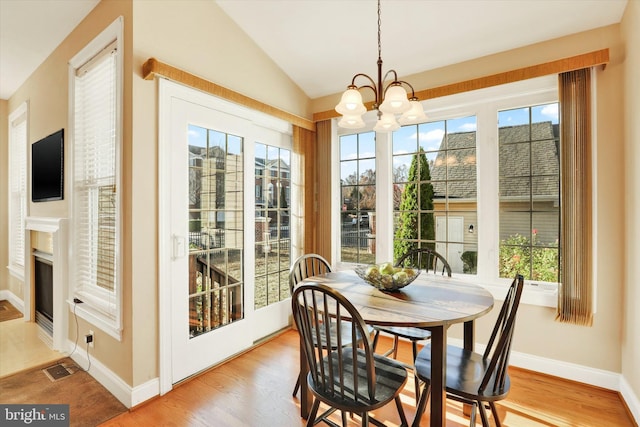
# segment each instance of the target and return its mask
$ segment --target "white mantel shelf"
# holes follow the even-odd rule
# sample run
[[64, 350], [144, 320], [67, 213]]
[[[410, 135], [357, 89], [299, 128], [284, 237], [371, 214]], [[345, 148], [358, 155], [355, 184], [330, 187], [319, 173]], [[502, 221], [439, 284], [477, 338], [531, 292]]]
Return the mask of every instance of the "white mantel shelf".
[[37, 217], [25, 217], [25, 229], [29, 230], [45, 232], [53, 233], [57, 232], [60, 228], [62, 223], [66, 222], [66, 218]]

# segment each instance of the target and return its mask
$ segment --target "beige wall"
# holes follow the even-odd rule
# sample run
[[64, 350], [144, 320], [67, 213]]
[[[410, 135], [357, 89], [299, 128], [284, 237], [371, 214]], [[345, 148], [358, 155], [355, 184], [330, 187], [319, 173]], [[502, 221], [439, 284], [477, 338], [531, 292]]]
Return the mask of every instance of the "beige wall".
[[[8, 117], [9, 113], [7, 100], [0, 100], [0, 172], [0, 201], [0, 206], [4, 207], [8, 206], [8, 134]], [[9, 288], [9, 273], [7, 268], [8, 264], [8, 209], [4, 208], [0, 210], [0, 248], [0, 291]]]
[[623, 40], [625, 44], [624, 93], [624, 134], [625, 144], [624, 161], [626, 173], [624, 194], [625, 206], [626, 241], [624, 262], [625, 284], [623, 292], [624, 308], [622, 347], [622, 372], [625, 379], [630, 385], [636, 396], [640, 396], [640, 311], [637, 306], [640, 301], [640, 262], [640, 226], [638, 222], [640, 216], [640, 84], [637, 80], [640, 75], [640, 1], [630, 0], [623, 17], [622, 26]]

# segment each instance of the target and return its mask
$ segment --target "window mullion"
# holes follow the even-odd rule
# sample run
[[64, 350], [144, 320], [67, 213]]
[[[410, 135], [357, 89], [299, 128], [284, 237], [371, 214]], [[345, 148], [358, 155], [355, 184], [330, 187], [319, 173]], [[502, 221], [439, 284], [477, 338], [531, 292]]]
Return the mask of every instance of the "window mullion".
[[478, 225], [475, 231], [478, 235], [478, 243], [477, 276], [484, 281], [490, 281], [495, 278], [498, 266], [499, 226], [499, 193], [498, 142], [498, 121], [497, 110], [494, 105], [487, 104], [480, 106], [477, 112], [477, 146], [478, 190], [477, 205]]

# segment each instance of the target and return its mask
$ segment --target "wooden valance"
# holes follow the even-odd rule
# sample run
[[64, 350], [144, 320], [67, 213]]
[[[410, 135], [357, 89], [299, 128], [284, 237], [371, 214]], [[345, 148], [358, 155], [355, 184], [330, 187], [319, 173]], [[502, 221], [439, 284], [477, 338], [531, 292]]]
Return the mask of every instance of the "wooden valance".
[[[604, 49], [557, 60], [482, 77], [438, 87], [418, 91], [414, 94], [421, 100], [431, 99], [484, 88], [555, 74], [596, 66], [606, 66], [609, 62], [609, 48]], [[314, 122], [330, 119], [340, 115], [334, 110], [315, 113], [313, 117]], [[364, 103], [368, 110], [372, 110], [373, 102]]]
[[151, 80], [158, 76], [166, 78], [188, 86], [225, 99], [230, 101], [267, 114], [286, 121], [292, 124], [308, 130], [315, 131], [315, 123], [309, 120], [261, 102], [227, 88], [219, 85], [183, 70], [161, 62], [154, 58], [150, 58], [143, 65], [143, 78], [147, 80]]

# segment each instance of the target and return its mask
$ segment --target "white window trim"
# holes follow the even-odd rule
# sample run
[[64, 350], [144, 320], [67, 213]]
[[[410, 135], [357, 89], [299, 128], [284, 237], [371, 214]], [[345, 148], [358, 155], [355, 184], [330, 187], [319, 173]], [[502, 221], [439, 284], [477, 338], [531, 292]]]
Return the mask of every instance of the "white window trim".
[[[28, 102], [25, 101], [10, 114], [8, 119], [9, 141], [9, 147], [8, 181], [9, 185], [8, 198], [9, 243], [9, 262], [7, 267], [9, 271], [10, 275], [23, 282], [25, 279], [25, 265], [28, 265], [25, 244], [25, 219], [28, 215], [27, 190], [28, 185], [27, 172], [27, 157], [29, 134], [29, 113]], [[17, 230], [13, 229], [18, 225], [12, 223], [13, 213], [14, 209], [12, 197], [12, 182], [16, 179], [20, 179], [20, 174], [23, 174], [22, 178], [25, 186], [21, 198], [22, 210], [22, 227]], [[14, 156], [15, 142], [12, 138], [12, 128], [22, 122], [25, 122], [26, 129], [25, 134], [24, 146], [19, 148], [23, 153], [23, 162], [22, 169], [17, 171], [13, 170], [14, 165], [12, 160]], [[23, 252], [21, 258], [16, 252], [15, 243], [15, 239], [22, 239]], [[14, 233], [19, 235], [14, 237]]]
[[[497, 164], [498, 152], [497, 136], [498, 122], [496, 111], [558, 101], [557, 75], [551, 75], [533, 79], [422, 101], [429, 122], [473, 115], [477, 117], [478, 128], [486, 126], [496, 132], [477, 133], [476, 147], [479, 164], [488, 162]], [[478, 173], [478, 217], [477, 221], [478, 245], [478, 275], [459, 274], [455, 275], [462, 280], [483, 286], [498, 300], [502, 300], [512, 279], [498, 278], [495, 273], [498, 269], [499, 212], [498, 198], [498, 169]], [[377, 133], [376, 138], [376, 162], [377, 198], [376, 252], [378, 263], [393, 258], [393, 239], [391, 179], [392, 156], [391, 135]], [[540, 284], [527, 281], [522, 298], [523, 304], [551, 307], [557, 307], [557, 286], [553, 284]], [[337, 127], [334, 120], [333, 130], [332, 165], [339, 165], [338, 137], [355, 131]], [[339, 186], [340, 178], [338, 168], [332, 166], [332, 200], [340, 200]], [[376, 111], [369, 111], [363, 116], [366, 126], [357, 133], [370, 131], [375, 124]], [[332, 211], [332, 228], [334, 236], [340, 236], [339, 212], [335, 207]], [[339, 259], [339, 238], [333, 238], [332, 245], [333, 259]], [[338, 270], [351, 270], [355, 265], [347, 263], [335, 263]], [[486, 192], [494, 193], [485, 197]], [[480, 262], [481, 255], [485, 261]]]
[[[117, 94], [116, 121], [116, 176], [119, 199], [121, 195], [121, 164], [123, 89], [123, 36], [124, 32], [123, 17], [120, 16], [72, 58], [69, 62], [69, 110], [68, 114], [69, 120], [68, 127], [71, 131], [75, 128], [74, 115], [74, 101], [75, 97], [74, 82], [77, 70], [115, 41], [116, 55], [116, 90]], [[100, 310], [92, 307], [90, 303], [76, 304], [72, 298], [77, 295], [81, 300], [72, 280], [69, 281], [69, 290], [68, 294], [71, 299], [67, 301], [72, 311], [82, 318], [90, 322], [117, 340], [122, 340], [122, 285], [121, 238], [121, 213], [117, 211], [116, 250], [116, 264], [118, 268], [116, 274], [115, 318], [111, 319]], [[69, 131], [67, 137], [70, 146], [74, 147], [73, 132]], [[70, 244], [69, 262], [73, 263], [73, 244]], [[73, 212], [74, 197], [72, 193], [70, 200], [70, 212]], [[70, 159], [69, 164], [73, 165], [73, 150], [70, 150]], [[74, 224], [71, 217], [70, 225]], [[69, 271], [73, 271], [70, 264]]]

